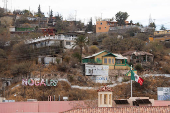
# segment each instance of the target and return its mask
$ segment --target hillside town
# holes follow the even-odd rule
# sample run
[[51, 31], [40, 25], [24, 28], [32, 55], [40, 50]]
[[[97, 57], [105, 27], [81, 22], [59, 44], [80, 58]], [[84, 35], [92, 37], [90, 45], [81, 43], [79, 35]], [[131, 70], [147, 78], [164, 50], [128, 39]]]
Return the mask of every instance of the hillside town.
[[21, 10], [19, 9], [12, 11], [0, 7], [0, 113], [66, 113], [137, 113], [135, 112], [143, 113], [170, 113], [170, 78], [170, 31], [162, 25], [160, 30], [156, 29], [156, 23], [150, 16], [149, 23], [146, 27], [139, 22], [135, 23], [127, 18], [132, 15], [127, 12], [118, 11], [113, 18], [105, 18], [99, 17], [94, 20], [91, 16], [87, 24], [75, 18], [70, 19], [66, 19], [59, 13], [55, 16], [51, 8], [47, 16], [41, 11], [41, 3], [37, 8], [38, 10], [33, 13], [29, 10]]

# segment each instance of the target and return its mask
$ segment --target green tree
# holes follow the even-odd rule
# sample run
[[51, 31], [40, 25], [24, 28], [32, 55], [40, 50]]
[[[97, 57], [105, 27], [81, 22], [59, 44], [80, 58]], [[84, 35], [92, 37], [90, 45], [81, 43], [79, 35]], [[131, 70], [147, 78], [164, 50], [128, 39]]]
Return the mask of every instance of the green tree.
[[51, 8], [50, 17], [51, 19], [53, 16], [53, 12]]
[[89, 41], [88, 40], [86, 36], [84, 35], [80, 35], [80, 37], [79, 35], [77, 39], [76, 37], [74, 44], [73, 43], [73, 48], [77, 46], [80, 48], [81, 61], [82, 63], [82, 51], [83, 47], [86, 47]]
[[0, 17], [3, 17], [4, 15], [4, 9], [2, 8], [0, 8]]
[[39, 16], [38, 14], [39, 18], [41, 13], [41, 8], [39, 4], [38, 11]]
[[63, 19], [62, 15], [58, 13], [58, 14], [59, 15], [55, 16], [56, 22], [55, 29], [58, 33], [63, 32], [69, 30], [67, 29], [68, 25], [68, 22], [67, 21], [63, 21]]
[[36, 16], [40, 17], [44, 17], [44, 15], [41, 11], [41, 8], [39, 4], [38, 9], [38, 11], [36, 15]]
[[125, 22], [126, 20], [129, 16], [127, 12], [122, 12], [120, 11], [115, 15], [116, 19], [116, 20], [119, 26], [125, 25]]
[[149, 28], [150, 27], [156, 28], [156, 26], [154, 22], [152, 22], [149, 24]]
[[58, 13], [57, 17], [56, 15], [55, 17], [56, 21], [60, 20], [61, 22], [63, 19], [62, 15]]
[[130, 24], [133, 24], [133, 21], [131, 19]]
[[144, 26], [138, 22], [135, 24], [138, 26]]
[[131, 28], [126, 31], [126, 34], [130, 37], [132, 37], [136, 35], [134, 34], [140, 32], [140, 29], [137, 27], [133, 27], [135, 28]]
[[93, 31], [92, 19], [92, 17], [88, 23], [86, 30], [86, 32], [91, 31]]
[[165, 30], [167, 29], [163, 26], [165, 25], [161, 25], [160, 31], [161, 30]]
[[24, 16], [33, 16], [33, 15], [30, 11], [25, 9], [25, 10], [22, 11]]

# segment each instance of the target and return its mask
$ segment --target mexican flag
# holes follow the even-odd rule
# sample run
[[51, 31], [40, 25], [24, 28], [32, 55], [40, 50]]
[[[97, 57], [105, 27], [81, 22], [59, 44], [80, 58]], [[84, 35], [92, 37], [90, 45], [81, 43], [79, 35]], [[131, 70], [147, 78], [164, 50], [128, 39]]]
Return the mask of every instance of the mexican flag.
[[131, 70], [131, 80], [133, 80], [137, 82], [141, 85], [142, 85], [144, 80], [136, 74], [132, 71], [134, 70]]

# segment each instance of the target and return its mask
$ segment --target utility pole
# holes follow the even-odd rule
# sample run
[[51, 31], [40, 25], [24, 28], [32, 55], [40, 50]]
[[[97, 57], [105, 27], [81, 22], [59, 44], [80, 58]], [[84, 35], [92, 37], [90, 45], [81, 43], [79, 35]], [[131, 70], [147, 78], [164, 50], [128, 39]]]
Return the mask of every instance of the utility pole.
[[5, 9], [7, 14], [7, 4], [8, 0], [3, 0], [4, 4], [4, 11]]
[[50, 17], [50, 5], [49, 7], [49, 19]]
[[29, 17], [30, 15], [30, 6], [29, 8]]
[[75, 10], [75, 25], [76, 27], [76, 22], [77, 10]]

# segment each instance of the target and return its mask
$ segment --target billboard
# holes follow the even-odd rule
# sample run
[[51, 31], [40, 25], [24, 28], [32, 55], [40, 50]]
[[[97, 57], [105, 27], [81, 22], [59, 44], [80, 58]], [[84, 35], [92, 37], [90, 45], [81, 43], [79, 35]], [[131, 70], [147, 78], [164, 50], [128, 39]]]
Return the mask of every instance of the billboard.
[[158, 100], [170, 100], [170, 87], [157, 87], [157, 92]]
[[97, 75], [108, 76], [109, 68], [109, 66], [107, 65], [85, 65], [85, 75]]

